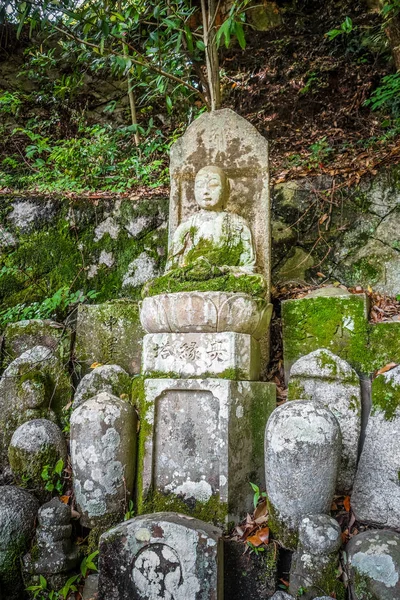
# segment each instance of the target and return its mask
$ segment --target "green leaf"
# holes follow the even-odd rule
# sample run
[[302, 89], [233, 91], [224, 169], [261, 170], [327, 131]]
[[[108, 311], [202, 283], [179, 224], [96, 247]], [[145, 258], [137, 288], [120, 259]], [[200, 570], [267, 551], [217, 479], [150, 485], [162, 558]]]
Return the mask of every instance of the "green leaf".
[[186, 25], [185, 24], [184, 28], [187, 45], [189, 52], [192, 53], [194, 48], [193, 41], [193, 37], [191, 32], [188, 26]]
[[230, 39], [230, 34], [231, 20], [227, 19], [221, 26], [218, 31], [216, 37], [216, 41], [217, 47], [219, 47], [221, 43], [223, 36], [225, 43], [226, 47], [229, 47]]
[[47, 581], [41, 574], [39, 577], [39, 581], [42, 588], [43, 589], [47, 589]]
[[56, 464], [54, 468], [54, 472], [58, 474], [59, 475], [61, 475], [63, 471], [64, 465], [63, 459], [59, 459]]
[[241, 48], [245, 50], [246, 44], [246, 42], [243, 27], [241, 23], [237, 22], [235, 24], [235, 33]]
[[167, 95], [166, 98], [165, 98], [168, 111], [170, 113], [172, 112], [173, 104], [171, 99], [170, 96]]

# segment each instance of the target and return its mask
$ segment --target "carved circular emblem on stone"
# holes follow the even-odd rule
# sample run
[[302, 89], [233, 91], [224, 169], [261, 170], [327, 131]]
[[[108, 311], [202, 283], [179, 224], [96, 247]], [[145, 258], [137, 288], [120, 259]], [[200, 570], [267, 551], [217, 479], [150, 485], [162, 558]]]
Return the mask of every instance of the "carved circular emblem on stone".
[[179, 588], [182, 583], [182, 570], [179, 557], [175, 550], [165, 544], [158, 543], [142, 548], [133, 561], [132, 574], [132, 578], [138, 598], [145, 600], [176, 600], [179, 596]]

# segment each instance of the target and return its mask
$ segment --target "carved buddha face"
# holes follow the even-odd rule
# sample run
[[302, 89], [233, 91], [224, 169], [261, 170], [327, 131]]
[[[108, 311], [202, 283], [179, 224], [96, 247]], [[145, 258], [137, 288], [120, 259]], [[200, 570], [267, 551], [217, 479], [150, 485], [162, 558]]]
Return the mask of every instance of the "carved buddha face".
[[195, 180], [195, 198], [198, 205], [205, 210], [216, 211], [222, 211], [229, 195], [229, 181], [224, 171], [218, 167], [212, 166], [206, 166], [198, 171]]

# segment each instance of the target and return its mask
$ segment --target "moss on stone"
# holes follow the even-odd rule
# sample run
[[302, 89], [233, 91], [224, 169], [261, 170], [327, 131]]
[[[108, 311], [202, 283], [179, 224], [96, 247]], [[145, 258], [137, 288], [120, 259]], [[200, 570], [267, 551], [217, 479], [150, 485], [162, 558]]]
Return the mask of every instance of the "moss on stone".
[[245, 293], [255, 297], [265, 298], [267, 292], [264, 279], [260, 274], [240, 274], [225, 270], [208, 263], [204, 262], [200, 265], [191, 266], [173, 269], [164, 275], [155, 279], [144, 286], [142, 293], [143, 297], [156, 295], [164, 293], [172, 293], [188, 291], [219, 291], [228, 292]]
[[393, 381], [388, 379], [383, 375], [379, 375], [372, 383], [372, 415], [378, 411], [383, 412], [385, 419], [391, 421], [395, 416], [400, 403], [400, 385], [396, 385]]
[[391, 362], [400, 364], [400, 321], [394, 322], [384, 322], [370, 325], [369, 330], [369, 345], [371, 353], [371, 364], [372, 370], [377, 370], [383, 366]]
[[34, 453], [19, 447], [9, 446], [8, 451], [9, 462], [17, 483], [23, 487], [33, 487], [38, 490], [44, 490], [47, 482], [41, 476], [44, 467], [48, 465], [53, 473], [55, 465], [60, 458], [55, 448], [47, 444], [43, 444], [39, 452]]
[[211, 496], [209, 500], [204, 502], [190, 498], [186, 500], [182, 497], [171, 493], [165, 494], [154, 490], [149, 493], [142, 506], [142, 511], [138, 514], [144, 514], [158, 512], [176, 512], [182, 514], [186, 514], [203, 521], [224, 527], [227, 525], [226, 521], [228, 513], [228, 507], [226, 503], [221, 502], [218, 495]]
[[298, 542], [298, 530], [293, 530], [288, 527], [279, 516], [279, 512], [276, 510], [271, 501], [267, 497], [268, 515], [268, 525], [272, 534], [273, 538], [283, 545], [283, 547], [292, 550], [296, 550]]
[[355, 594], [358, 599], [363, 600], [380, 600], [376, 594], [371, 591], [371, 581], [369, 577], [355, 570], [353, 586]]
[[371, 369], [371, 361], [369, 352], [368, 341], [369, 328], [367, 320], [365, 297], [361, 295], [353, 295], [342, 297], [316, 297], [285, 301], [282, 306], [285, 367], [289, 369], [292, 364], [300, 357], [320, 348], [325, 348], [344, 359], [359, 372], [368, 373]]
[[346, 596], [346, 589], [342, 581], [338, 580], [339, 572], [337, 567], [335, 564], [337, 559], [335, 554], [331, 562], [327, 568], [323, 570], [320, 577], [316, 581], [313, 587], [319, 595], [323, 595], [330, 596], [339, 600], [345, 600]]
[[87, 544], [83, 549], [85, 555], [89, 555], [98, 550], [99, 540], [102, 534], [119, 524], [122, 520], [122, 516], [120, 517], [113, 515], [105, 515], [102, 519], [100, 523], [90, 530], [88, 537]]
[[145, 450], [146, 442], [148, 438], [152, 433], [152, 425], [147, 421], [145, 417], [152, 402], [146, 402], [144, 386], [144, 376], [138, 376], [133, 378], [131, 395], [133, 405], [137, 412], [139, 420], [138, 446], [137, 450], [136, 489], [136, 508], [137, 514], [145, 514], [144, 506], [143, 485], [143, 477]]
[[[247, 380], [247, 375], [244, 371], [239, 368], [228, 368], [220, 373], [213, 373], [206, 371], [202, 373], [195, 375], [197, 379], [217, 378], [230, 380], [239, 381]], [[184, 377], [182, 375], [176, 372], [171, 371], [165, 372], [154, 370], [152, 371], [147, 371], [143, 373], [143, 377], [147, 379], [181, 379]], [[191, 376], [186, 376], [189, 378], [193, 378], [192, 374]]]
[[309, 399], [310, 399], [308, 395], [305, 392], [304, 386], [302, 385], [298, 379], [294, 378], [293, 378], [289, 381], [288, 390], [288, 400]]

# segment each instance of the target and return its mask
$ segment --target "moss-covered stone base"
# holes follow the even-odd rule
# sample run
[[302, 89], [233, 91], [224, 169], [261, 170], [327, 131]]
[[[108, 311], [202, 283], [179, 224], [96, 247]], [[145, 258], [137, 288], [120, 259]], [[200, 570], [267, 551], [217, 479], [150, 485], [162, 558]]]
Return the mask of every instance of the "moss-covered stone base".
[[285, 373], [287, 378], [291, 367], [296, 360], [320, 348], [328, 349], [345, 360], [360, 374], [370, 374], [390, 362], [400, 363], [400, 322], [388, 322], [373, 324], [368, 323], [367, 300], [363, 294], [350, 294], [352, 295], [311, 297], [285, 301], [282, 304], [282, 315]]

